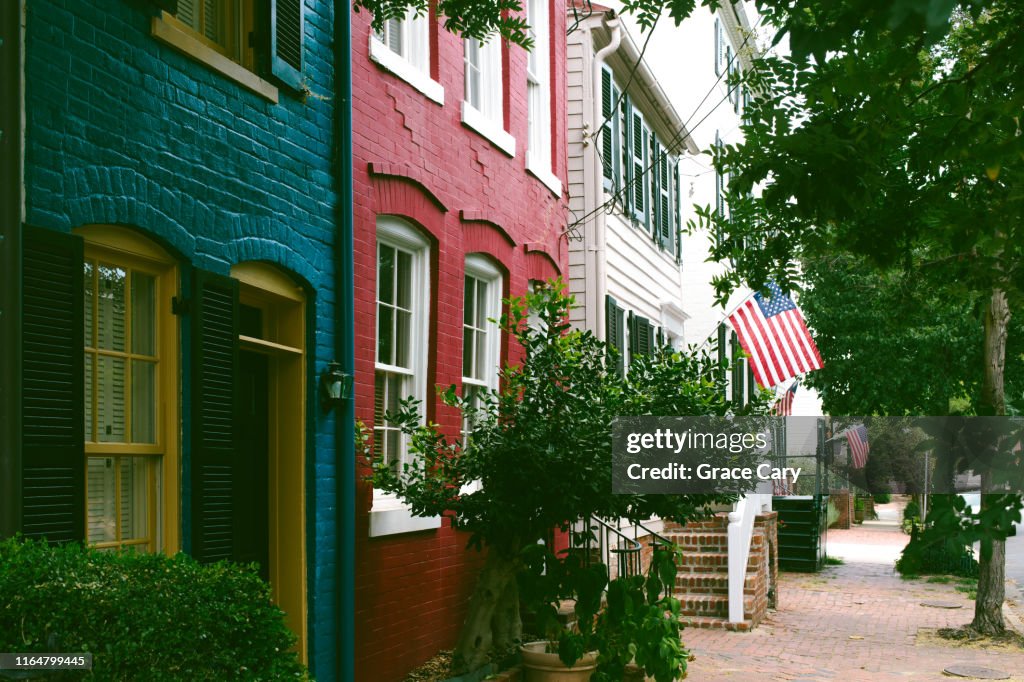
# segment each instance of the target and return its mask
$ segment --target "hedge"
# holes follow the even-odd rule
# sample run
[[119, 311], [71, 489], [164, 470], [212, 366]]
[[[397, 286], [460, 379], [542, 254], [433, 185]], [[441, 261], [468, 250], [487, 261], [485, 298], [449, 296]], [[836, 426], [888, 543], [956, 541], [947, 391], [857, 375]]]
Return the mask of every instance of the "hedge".
[[292, 649], [296, 639], [285, 624], [283, 612], [271, 602], [269, 588], [252, 567], [223, 562], [203, 566], [183, 553], [172, 557], [159, 554], [101, 551], [72, 543], [55, 546], [39, 541], [14, 538], [0, 541], [0, 651], [23, 653], [93, 653], [93, 671], [59, 679], [108, 680], [309, 680], [308, 674]]

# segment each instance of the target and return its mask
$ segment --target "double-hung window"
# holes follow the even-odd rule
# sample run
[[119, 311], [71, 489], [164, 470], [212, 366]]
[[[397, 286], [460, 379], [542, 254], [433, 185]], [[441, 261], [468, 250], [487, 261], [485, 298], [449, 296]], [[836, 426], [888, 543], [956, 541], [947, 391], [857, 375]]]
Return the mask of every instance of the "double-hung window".
[[557, 194], [561, 195], [561, 184], [552, 172], [550, 53], [549, 4], [544, 0], [526, 0], [527, 20], [530, 26], [530, 36], [533, 41], [533, 47], [528, 54], [527, 71], [528, 144], [526, 163], [527, 168]]
[[395, 471], [402, 472], [411, 462], [406, 439], [396, 425], [385, 419], [387, 413], [397, 412], [400, 401], [406, 398], [426, 400], [426, 379], [428, 304], [429, 279], [427, 275], [428, 243], [414, 228], [396, 219], [381, 217], [377, 224], [376, 351], [374, 435], [376, 450]]
[[431, 99], [440, 104], [444, 102], [444, 91], [442, 86], [431, 78], [430, 53], [430, 20], [428, 15], [418, 15], [411, 10], [403, 19], [393, 18], [386, 21], [381, 32], [372, 34], [370, 40], [370, 56], [372, 60], [404, 80]]
[[515, 155], [515, 139], [504, 130], [503, 90], [504, 84], [502, 41], [498, 36], [492, 36], [486, 43], [473, 38], [464, 38], [464, 99], [462, 109], [462, 120], [464, 124], [480, 133], [500, 149], [511, 156]]
[[[463, 396], [472, 408], [479, 408], [482, 404], [482, 394], [498, 389], [498, 381], [500, 357], [500, 330], [497, 322], [501, 313], [502, 278], [500, 272], [486, 259], [476, 254], [471, 254], [466, 259], [464, 283], [463, 318], [463, 368], [462, 372]], [[466, 437], [472, 431], [473, 425], [468, 413], [463, 421], [463, 433]]]
[[276, 85], [263, 78], [272, 77], [295, 91], [304, 87], [303, 66], [304, 4], [301, 0], [270, 0], [264, 3], [253, 0], [176, 0], [174, 13], [163, 12], [153, 20], [152, 32], [156, 38], [275, 103], [279, 100]]

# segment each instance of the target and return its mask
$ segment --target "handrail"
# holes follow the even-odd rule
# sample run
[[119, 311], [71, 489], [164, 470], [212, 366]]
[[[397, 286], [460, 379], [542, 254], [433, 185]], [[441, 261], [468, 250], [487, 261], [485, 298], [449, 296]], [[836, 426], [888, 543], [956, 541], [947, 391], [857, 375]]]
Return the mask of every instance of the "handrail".
[[737, 502], [734, 510], [728, 514], [728, 601], [729, 622], [742, 622], [744, 618], [744, 587], [755, 516], [759, 512], [757, 501], [750, 496], [745, 496]]
[[[613, 577], [637, 575], [641, 572], [641, 557], [642, 547], [640, 543], [624, 534], [618, 529], [599, 517], [591, 516], [586, 521], [586, 530], [583, 534], [570, 529], [570, 550], [585, 549], [584, 560], [588, 564], [592, 557], [591, 550], [597, 549]], [[584, 536], [584, 542], [577, 544], [574, 538]], [[597, 540], [597, 547], [591, 547], [591, 540]], [[596, 522], [597, 526], [591, 525], [590, 521]], [[613, 554], [616, 560], [614, 565], [612, 561]], [[614, 538], [615, 547], [611, 546]], [[596, 534], [592, 533], [596, 529]]]

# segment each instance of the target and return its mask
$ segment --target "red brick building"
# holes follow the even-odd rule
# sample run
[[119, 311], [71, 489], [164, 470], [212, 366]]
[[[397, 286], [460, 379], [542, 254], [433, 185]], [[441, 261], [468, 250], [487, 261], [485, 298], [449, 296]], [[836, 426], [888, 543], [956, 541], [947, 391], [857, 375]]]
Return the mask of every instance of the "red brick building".
[[[524, 2], [537, 44], [532, 53], [495, 39], [483, 44], [449, 34], [434, 15], [389, 22], [382, 34], [373, 34], [367, 12], [353, 15], [354, 155], [355, 159], [356, 417], [373, 428], [376, 445], [397, 466], [410, 457], [399, 434], [377, 417], [409, 394], [423, 400], [425, 416], [456, 436], [462, 427], [458, 413], [438, 403], [433, 387], [455, 384], [468, 392], [497, 386], [497, 366], [509, 357], [508, 339], [487, 319], [498, 317], [503, 297], [525, 293], [530, 282], [561, 275], [566, 269], [566, 150], [565, 11], [559, 3], [531, 0]], [[467, 537], [453, 532], [447, 519], [413, 517], [401, 503], [359, 483], [356, 522], [356, 679], [386, 682], [397, 679], [441, 649], [454, 645], [482, 557], [465, 547]]]

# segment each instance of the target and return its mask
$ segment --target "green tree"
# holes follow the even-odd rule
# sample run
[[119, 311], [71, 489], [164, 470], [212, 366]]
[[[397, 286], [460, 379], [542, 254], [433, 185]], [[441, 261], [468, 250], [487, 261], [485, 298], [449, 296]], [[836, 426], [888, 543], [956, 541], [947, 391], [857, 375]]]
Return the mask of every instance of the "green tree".
[[[758, 59], [748, 81], [759, 97], [749, 109], [744, 143], [723, 150], [715, 164], [730, 175], [730, 216], [725, 220], [703, 209], [702, 227], [718, 227], [723, 236], [713, 248], [715, 258], [733, 257], [736, 266], [715, 282], [723, 296], [743, 281], [760, 287], [770, 276], [788, 286], [800, 279], [799, 265], [846, 253], [872, 264], [880, 271], [933, 284], [935, 296], [945, 297], [951, 310], [979, 305], [978, 346], [966, 356], [978, 358], [967, 380], [952, 389], [979, 387], [970, 405], [977, 414], [1007, 414], [1005, 377], [1007, 337], [1011, 312], [1022, 300], [1024, 237], [1022, 226], [1024, 146], [1020, 117], [1024, 107], [1024, 67], [1020, 62], [1024, 8], [1019, 3], [981, 0], [953, 7], [952, 3], [930, 3], [931, 13], [897, 22], [893, 15], [911, 3], [877, 3], [866, 0], [761, 2], [767, 21], [790, 35], [791, 55]], [[982, 632], [1002, 631], [1004, 523], [987, 523], [973, 627]], [[984, 496], [981, 517], [1016, 515], [1021, 498]], [[906, 349], [911, 354], [928, 346], [915, 342]], [[760, 249], [742, 249], [743, 244], [759, 243]], [[746, 196], [757, 186], [759, 197]], [[899, 411], [918, 406], [913, 400]]]
[[[546, 539], [553, 529], [567, 530], [575, 521], [592, 517], [641, 521], [655, 516], [680, 522], [709, 513], [709, 505], [735, 500], [735, 496], [612, 494], [611, 422], [617, 415], [725, 415], [731, 408], [717, 379], [717, 366], [708, 355], [690, 356], [662, 350], [653, 358], [638, 358], [625, 379], [606, 369], [610, 349], [588, 332], [570, 329], [567, 322], [570, 301], [560, 284], [522, 299], [513, 299], [501, 326], [523, 349], [522, 363], [503, 369], [500, 391], [490, 395], [476, 408], [459, 399], [453, 386], [444, 392], [445, 401], [460, 408], [473, 426], [470, 437], [456, 441], [446, 437], [435, 424], [420, 425], [416, 403], [405, 402], [400, 413], [386, 416], [406, 432], [419, 463], [399, 473], [378, 458], [374, 463], [373, 486], [401, 497], [417, 515], [450, 515], [454, 525], [470, 534], [469, 545], [486, 551], [486, 560], [470, 602], [469, 611], [455, 651], [455, 668], [473, 670], [485, 663], [492, 651], [506, 651], [521, 635], [517, 578], [524, 573], [539, 541]], [[746, 411], [766, 413], [767, 402], [758, 396]], [[528, 310], [540, 316], [542, 325], [528, 325]], [[364, 453], [373, 458], [371, 444], [364, 440]]]

